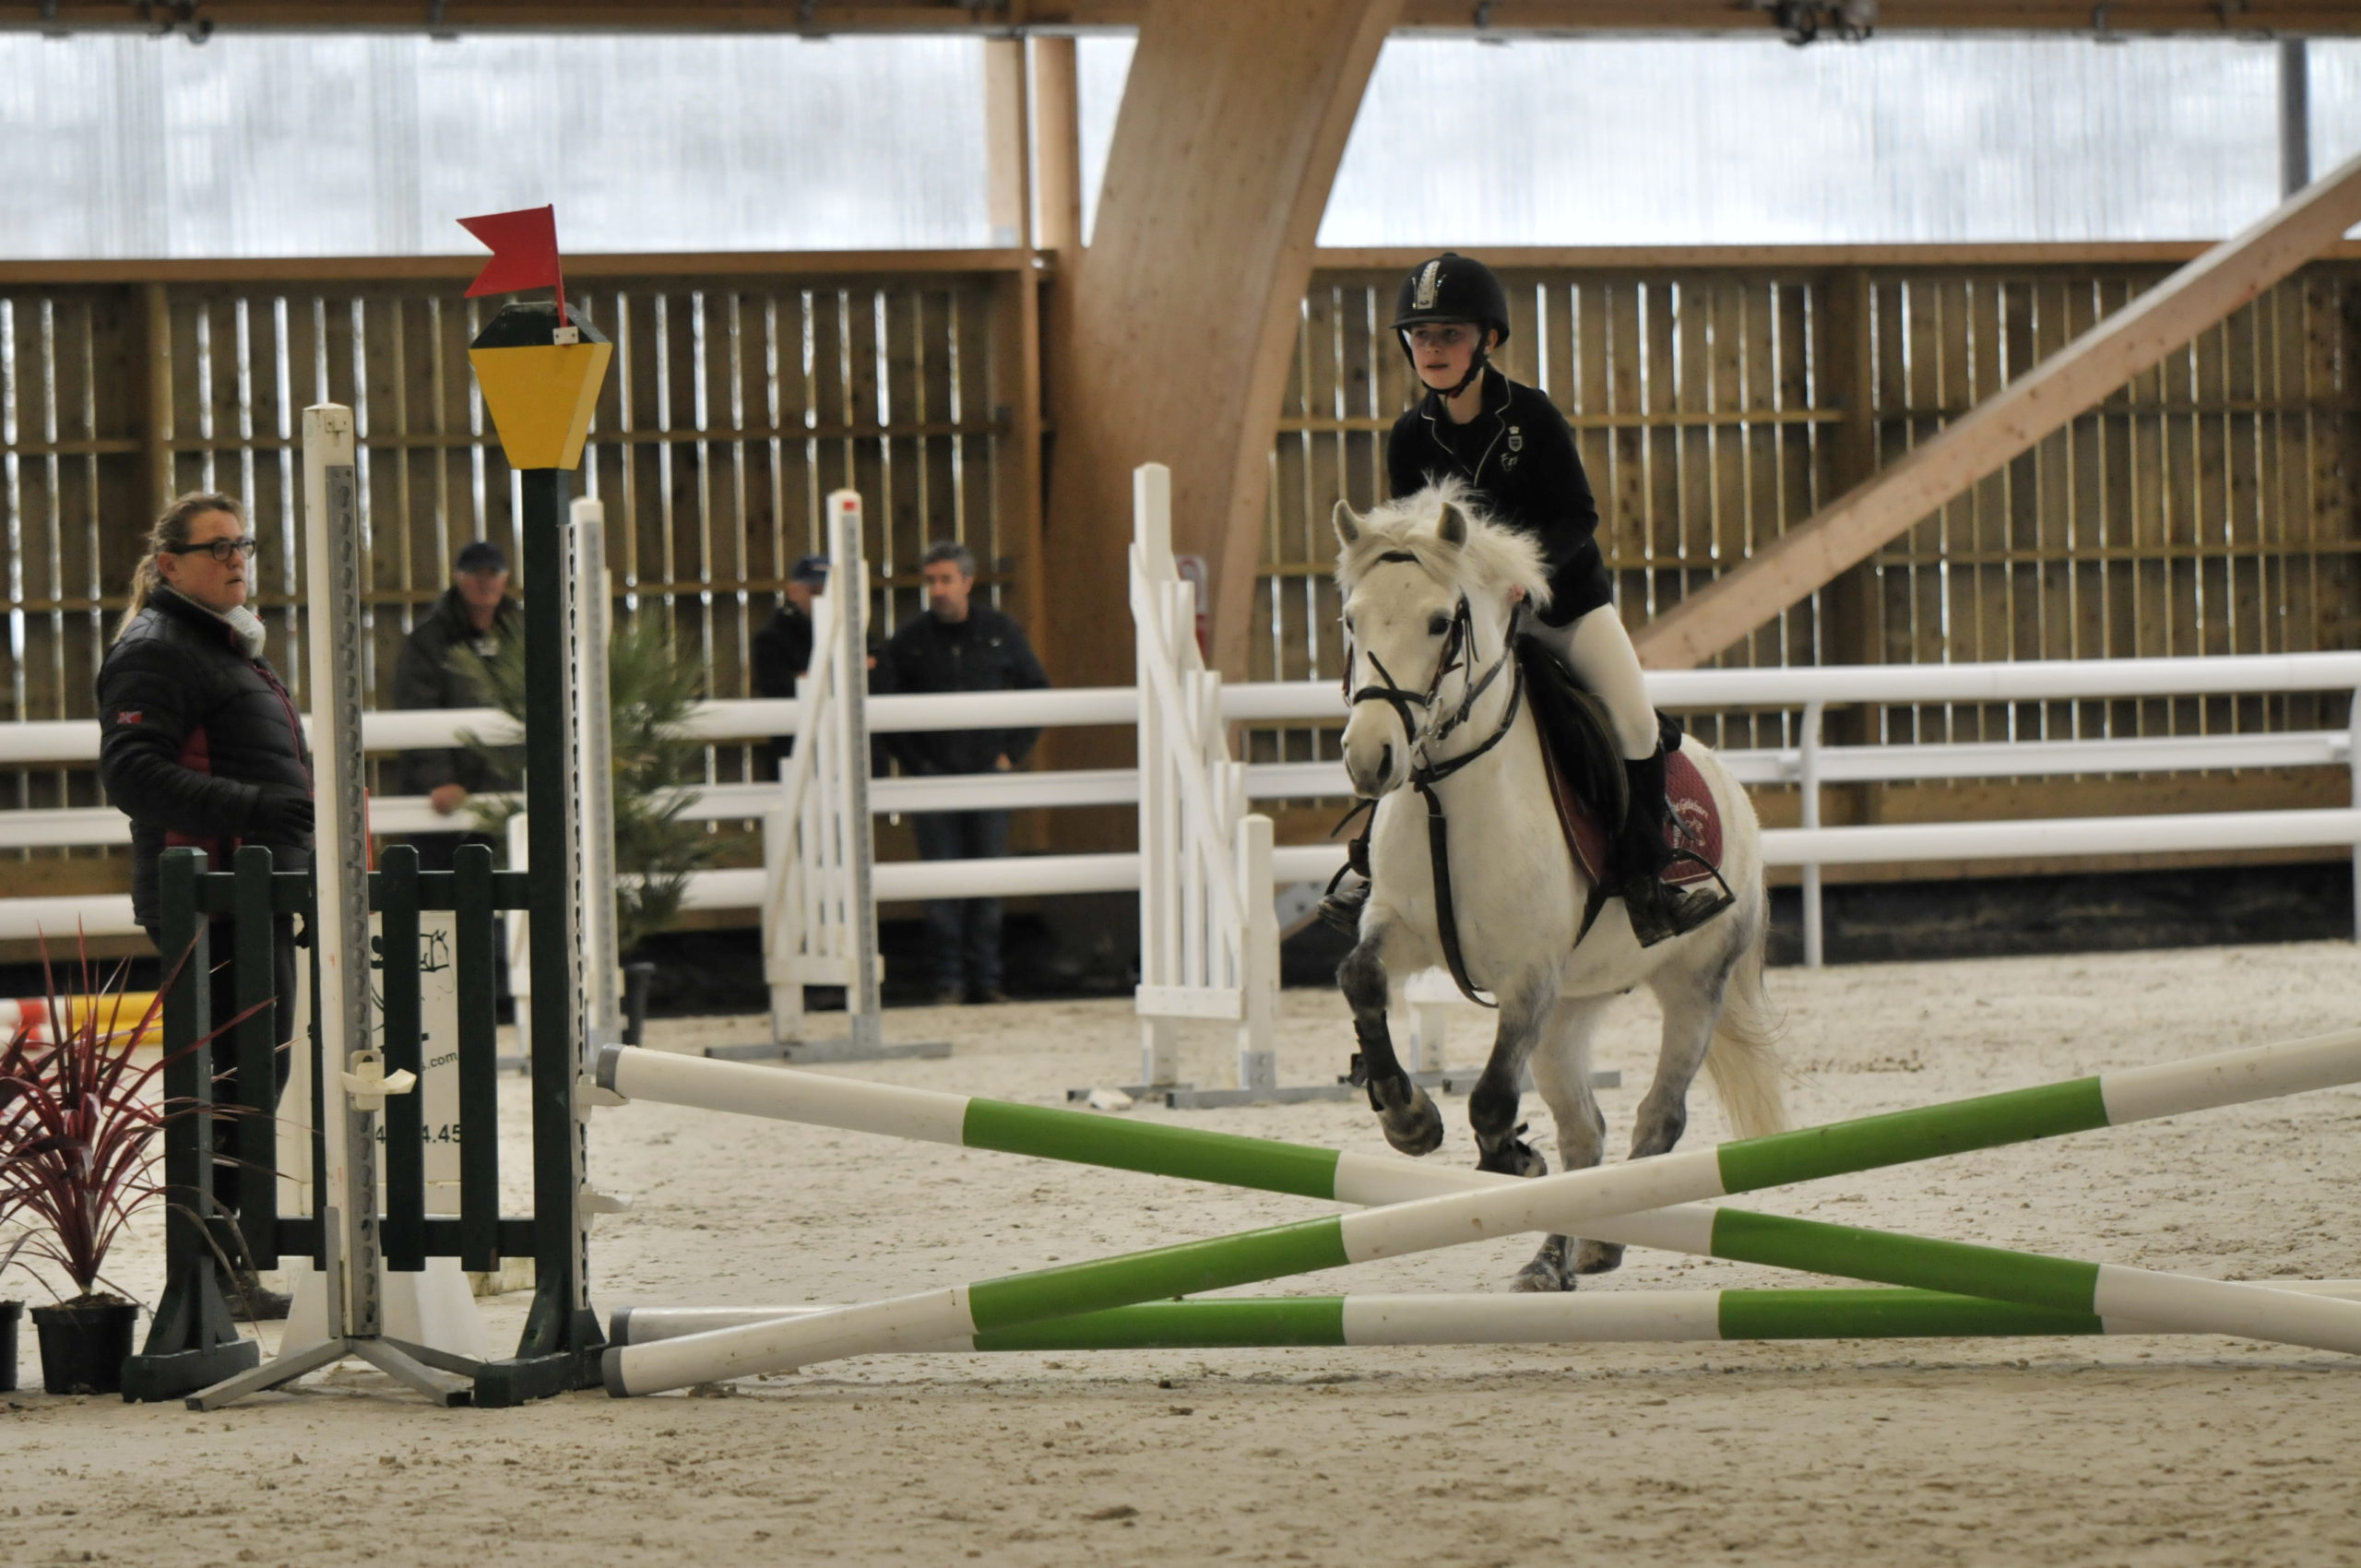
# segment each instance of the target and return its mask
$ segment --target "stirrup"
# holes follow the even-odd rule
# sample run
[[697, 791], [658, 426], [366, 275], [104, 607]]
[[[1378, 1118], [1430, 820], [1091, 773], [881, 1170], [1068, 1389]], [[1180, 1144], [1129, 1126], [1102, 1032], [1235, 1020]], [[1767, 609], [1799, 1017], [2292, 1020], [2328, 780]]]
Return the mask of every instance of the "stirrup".
[[1725, 887], [1675, 887], [1663, 881], [1658, 873], [1642, 873], [1628, 880], [1620, 890], [1636, 940], [1643, 949], [1698, 929], [1734, 903], [1734, 897]]
[[1371, 883], [1358, 880], [1340, 885], [1323, 898], [1317, 908], [1318, 918], [1326, 925], [1345, 935], [1358, 938], [1361, 913], [1370, 896]]

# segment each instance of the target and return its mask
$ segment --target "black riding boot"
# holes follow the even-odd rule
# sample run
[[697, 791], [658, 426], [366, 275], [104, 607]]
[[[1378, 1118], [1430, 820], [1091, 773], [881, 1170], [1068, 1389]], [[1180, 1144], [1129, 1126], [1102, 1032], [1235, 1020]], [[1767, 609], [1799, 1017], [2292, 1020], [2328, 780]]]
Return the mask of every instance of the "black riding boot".
[[1733, 902], [1718, 884], [1674, 887], [1661, 878], [1673, 855], [1665, 843], [1665, 827], [1672, 815], [1667, 790], [1665, 755], [1660, 747], [1649, 759], [1624, 762], [1629, 786], [1629, 806], [1615, 849], [1619, 895], [1624, 899], [1627, 915], [1639, 944], [1644, 948], [1697, 929]]

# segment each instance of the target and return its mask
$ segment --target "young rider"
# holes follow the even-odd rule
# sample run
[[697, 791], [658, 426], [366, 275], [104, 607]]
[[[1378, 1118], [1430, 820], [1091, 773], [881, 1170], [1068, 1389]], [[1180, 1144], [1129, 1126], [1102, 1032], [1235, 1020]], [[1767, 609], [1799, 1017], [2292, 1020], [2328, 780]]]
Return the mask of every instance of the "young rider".
[[[1530, 533], [1543, 545], [1550, 564], [1551, 605], [1526, 624], [1525, 635], [1549, 649], [1607, 708], [1624, 759], [1630, 803], [1614, 849], [1614, 866], [1631, 926], [1643, 947], [1694, 929], [1729, 902], [1718, 889], [1670, 887], [1660, 876], [1670, 858], [1662, 831], [1670, 814], [1656, 714], [1647, 699], [1635, 650], [1612, 603], [1610, 583], [1596, 538], [1597, 511], [1569, 425], [1543, 393], [1511, 380], [1487, 359], [1510, 335], [1506, 293], [1494, 273], [1480, 262], [1448, 252], [1416, 267], [1399, 289], [1393, 326], [1427, 393], [1393, 426], [1388, 453], [1390, 488], [1397, 500], [1449, 475], [1463, 480], [1493, 519]], [[1369, 885], [1356, 881], [1323, 904], [1323, 918], [1355, 933]]]

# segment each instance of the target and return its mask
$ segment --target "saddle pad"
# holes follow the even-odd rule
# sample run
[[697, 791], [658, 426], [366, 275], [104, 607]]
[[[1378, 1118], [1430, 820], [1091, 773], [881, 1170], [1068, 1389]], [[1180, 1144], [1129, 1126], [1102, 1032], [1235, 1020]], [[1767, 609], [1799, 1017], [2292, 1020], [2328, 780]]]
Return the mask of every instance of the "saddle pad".
[[[1664, 835], [1668, 848], [1691, 851], [1715, 866], [1721, 862], [1724, 831], [1718, 810], [1698, 769], [1683, 751], [1673, 751], [1666, 756], [1667, 790], [1674, 810]], [[1596, 885], [1607, 877], [1610, 861], [1608, 830], [1589, 801], [1579, 798], [1567, 787], [1550, 745], [1541, 746], [1557, 815], [1568, 844], [1586, 877]], [[1711, 869], [1685, 857], [1668, 864], [1663, 876], [1667, 885], [1681, 885], [1711, 879]]]

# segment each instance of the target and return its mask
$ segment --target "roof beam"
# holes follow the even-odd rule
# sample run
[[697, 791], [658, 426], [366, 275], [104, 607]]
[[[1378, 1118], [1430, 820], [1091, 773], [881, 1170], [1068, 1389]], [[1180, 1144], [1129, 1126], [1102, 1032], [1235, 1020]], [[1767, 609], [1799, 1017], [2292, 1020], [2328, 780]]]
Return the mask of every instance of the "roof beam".
[[1643, 665], [1660, 670], [1694, 668], [1820, 588], [2125, 385], [2209, 326], [2246, 304], [2336, 243], [2361, 217], [2361, 156], [2309, 185], [2247, 231], [2213, 247], [1892, 465], [1651, 623], [1634, 639]]
[[[193, 15], [219, 31], [425, 31], [445, 35], [491, 31], [681, 33], [1014, 33], [1136, 29], [1149, 0], [200, 0]], [[1879, 0], [1877, 30], [1880, 37], [1928, 30], [2236, 37], [2361, 36], [2361, 8], [2348, 0], [2110, 0], [2102, 7], [2084, 0]], [[1396, 30], [1506, 38], [1560, 35], [1774, 34], [1772, 15], [1747, 0], [1406, 0]], [[125, 0], [0, 0], [0, 30], [158, 31], [161, 23]], [[1228, 3], [1252, 6], [1268, 0], [1198, 0], [1202, 10]]]

